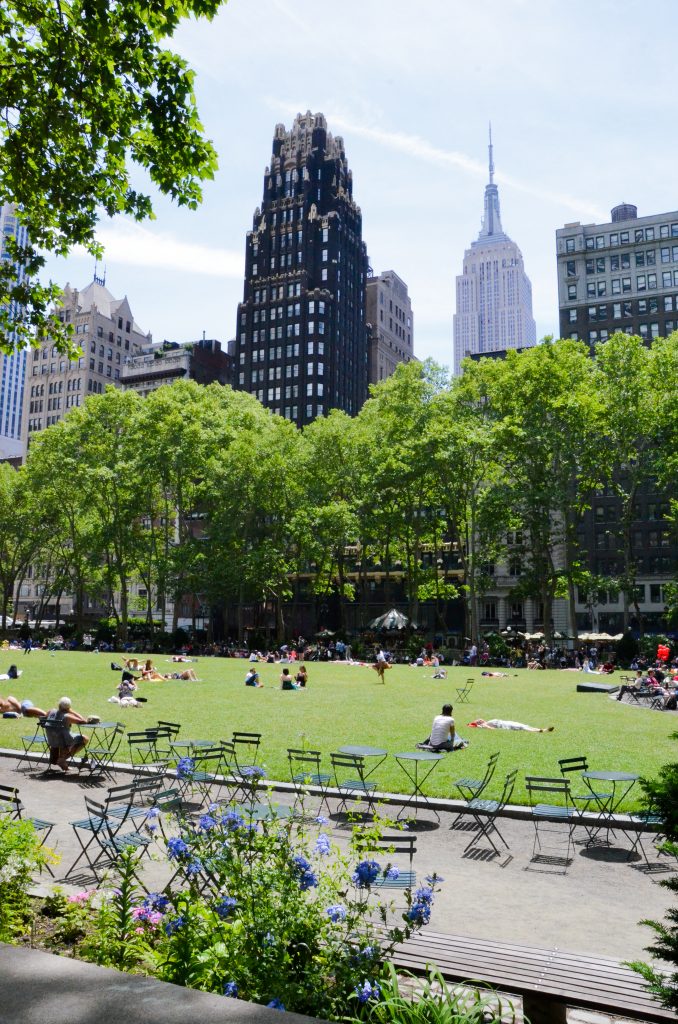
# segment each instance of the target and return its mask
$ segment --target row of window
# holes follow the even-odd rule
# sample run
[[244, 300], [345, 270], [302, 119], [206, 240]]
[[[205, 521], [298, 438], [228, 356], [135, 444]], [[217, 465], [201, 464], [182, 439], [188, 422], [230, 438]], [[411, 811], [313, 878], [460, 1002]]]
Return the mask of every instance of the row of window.
[[[638, 334], [641, 338], [649, 340], [667, 336], [673, 333], [678, 327], [678, 321], [666, 320], [660, 334], [660, 326], [658, 322], [653, 322], [649, 323], [643, 322], [639, 324], [637, 330], [630, 326], [620, 327], [617, 330], [629, 335]], [[606, 329], [599, 330], [590, 330], [588, 333], [588, 341], [592, 344], [607, 341], [611, 333]], [[576, 330], [569, 333], [569, 338], [573, 340], [579, 340], [579, 334]]]
[[[84, 357], [80, 357], [77, 361], [70, 362], [63, 360], [59, 362], [59, 372], [63, 373], [69, 370], [78, 368], [81, 369], [85, 366], [85, 361]], [[41, 366], [35, 365], [32, 368], [32, 376], [52, 374], [57, 372], [56, 367], [57, 363], [43, 364]]]
[[299, 297], [301, 294], [301, 284], [298, 282], [291, 283], [286, 286], [272, 286], [270, 289], [266, 287], [254, 291], [253, 299], [254, 303], [266, 302], [270, 299], [274, 301], [281, 300], [285, 297], [285, 289], [287, 294], [287, 298]]
[[[250, 376], [250, 383], [254, 384], [265, 381], [282, 380], [283, 376], [287, 379], [298, 378], [300, 374], [300, 363], [288, 364], [284, 367], [284, 375], [282, 365], [273, 366], [269, 366], [267, 370], [265, 368], [253, 369]], [[320, 362], [316, 363], [308, 362], [306, 376], [324, 376], [324, 363]], [[245, 371], [239, 372], [239, 385], [244, 386], [245, 382]]]
[[[311, 340], [307, 342], [306, 351], [308, 355], [324, 355], [324, 341], [320, 340], [316, 342]], [[300, 351], [300, 347], [299, 343], [285, 345], [285, 354], [287, 359], [299, 357]], [[266, 350], [262, 348], [252, 350], [251, 355], [251, 363], [264, 362], [266, 358]], [[277, 346], [268, 348], [268, 357], [269, 361], [282, 359], [283, 347]], [[239, 354], [239, 364], [244, 365], [246, 361], [246, 352], [242, 349]]]
[[[614, 295], [627, 294], [633, 292], [633, 282], [631, 276], [621, 278], [613, 278], [610, 282], [609, 294]], [[656, 290], [658, 286], [658, 275], [655, 273], [636, 275], [636, 291]], [[604, 297], [608, 295], [608, 282], [604, 280], [599, 280], [586, 283], [586, 298]], [[661, 289], [678, 287], [678, 270], [661, 272]], [[567, 294], [568, 301], [578, 301], [577, 285], [569, 284]]]
[[[585, 249], [590, 250], [629, 244], [632, 240], [635, 244], [639, 243], [672, 237], [678, 237], [678, 223], [660, 225], [657, 231], [656, 226], [639, 227], [631, 231], [611, 232], [608, 236], [601, 234], [585, 238]], [[566, 252], [570, 253], [575, 252], [576, 237], [567, 237], [565, 241]]]
[[[292, 253], [286, 255], [282, 255], [278, 265], [280, 269], [291, 268], [293, 264], [292, 257]], [[324, 266], [321, 271], [321, 280], [324, 282], [328, 281], [328, 269]], [[256, 277], [259, 273], [258, 263], [252, 263], [252, 276]], [[301, 251], [297, 252], [297, 266], [303, 265], [303, 255]], [[271, 257], [269, 267], [272, 271], [276, 269], [276, 257]], [[338, 270], [338, 277], [340, 277], [340, 273]]]

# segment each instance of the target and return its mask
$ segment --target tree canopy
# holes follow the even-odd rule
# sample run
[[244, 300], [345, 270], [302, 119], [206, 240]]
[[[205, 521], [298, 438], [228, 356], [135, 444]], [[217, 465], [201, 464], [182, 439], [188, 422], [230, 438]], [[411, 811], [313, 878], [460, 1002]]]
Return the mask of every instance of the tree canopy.
[[[204, 135], [193, 93], [193, 73], [184, 60], [163, 45], [184, 17], [213, 17], [224, 0], [185, 0], [170, 4], [155, 0], [37, 0], [31, 3], [9, 0], [0, 6], [0, 203], [13, 203], [30, 239], [22, 250], [9, 240], [10, 261], [0, 261], [0, 351], [8, 351], [49, 335], [61, 351], [75, 351], [69, 325], [54, 324], [48, 310], [58, 293], [56, 285], [40, 286], [34, 278], [45, 262], [43, 252], [65, 255], [78, 244], [95, 256], [102, 254], [95, 237], [99, 217], [124, 214], [140, 220], [153, 216], [151, 195], [137, 187], [138, 168], [145, 172], [155, 188], [181, 205], [195, 208], [201, 200], [201, 182], [212, 177], [217, 165], [215, 150]], [[18, 282], [12, 262], [24, 263], [28, 273]]]

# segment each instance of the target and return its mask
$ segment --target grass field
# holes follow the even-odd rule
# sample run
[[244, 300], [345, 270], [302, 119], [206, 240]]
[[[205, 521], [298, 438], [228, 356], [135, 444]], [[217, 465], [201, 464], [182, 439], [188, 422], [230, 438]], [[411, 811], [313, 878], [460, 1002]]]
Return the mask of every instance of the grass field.
[[[16, 652], [3, 654], [0, 671], [15, 661], [24, 673], [18, 681], [2, 681], [2, 690], [49, 710], [66, 693], [80, 713], [125, 721], [128, 729], [139, 729], [163, 719], [182, 722], [181, 738], [229, 739], [234, 729], [262, 732], [262, 758], [270, 778], [289, 779], [286, 748], [305, 745], [328, 754], [346, 743], [379, 745], [391, 752], [408, 751], [428, 735], [431, 720], [445, 702], [456, 704], [456, 690], [470, 675], [476, 679], [470, 703], [455, 707], [457, 730], [471, 741], [468, 749], [445, 755], [428, 782], [426, 791], [437, 796], [456, 796], [452, 780], [463, 775], [481, 776], [487, 757], [496, 750], [502, 752], [491, 795], [498, 794], [504, 773], [516, 767], [521, 771], [513, 802], [525, 802], [524, 774], [558, 775], [557, 758], [586, 754], [591, 768], [627, 770], [651, 777], [678, 753], [671, 734], [678, 729], [678, 716], [631, 707], [596, 694], [577, 694], [576, 686], [583, 676], [573, 672], [512, 672], [508, 679], [482, 679], [480, 669], [450, 668], [447, 680], [432, 680], [432, 669], [396, 666], [386, 674], [386, 685], [380, 685], [372, 668], [342, 664], [309, 664], [309, 685], [305, 692], [282, 692], [278, 687], [280, 666], [258, 666], [265, 689], [244, 688], [247, 663], [239, 659], [202, 659], [194, 666], [201, 682], [170, 681], [141, 683], [139, 691], [149, 702], [138, 709], [122, 709], [106, 701], [115, 692], [121, 674], [110, 671], [111, 659], [121, 662], [119, 655], [33, 651], [29, 656]], [[555, 725], [555, 733], [543, 734], [468, 729], [465, 724], [476, 717], [513, 719], [537, 726]], [[397, 762], [390, 756], [375, 777], [381, 789], [403, 793], [408, 784]], [[21, 748], [20, 736], [33, 732], [31, 720], [0, 720], [0, 747]], [[173, 670], [162, 655], [153, 659], [160, 671]], [[636, 785], [628, 809], [637, 806], [642, 792]]]

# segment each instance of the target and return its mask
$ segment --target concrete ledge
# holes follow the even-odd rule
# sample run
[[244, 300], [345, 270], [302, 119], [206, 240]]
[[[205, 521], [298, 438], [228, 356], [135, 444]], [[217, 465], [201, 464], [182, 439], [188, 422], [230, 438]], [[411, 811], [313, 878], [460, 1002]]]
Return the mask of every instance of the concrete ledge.
[[[281, 1012], [252, 1003], [192, 990], [137, 975], [127, 974], [76, 960], [22, 947], [0, 945], [0, 1024], [133, 1024], [280, 1024]], [[315, 1019], [288, 1012], [284, 1017], [286, 1024], [306, 1024]]]
[[[427, 797], [429, 805], [439, 811], [457, 813], [466, 809], [466, 802], [462, 800], [433, 797]], [[532, 820], [531, 807], [524, 805], [509, 805], [504, 808], [500, 817], [521, 820]], [[402, 806], [407, 799], [407, 795], [375, 791], [374, 796], [375, 801], [387, 805]], [[295, 794], [295, 787], [290, 783], [268, 779], [268, 784], [257, 787], [263, 792], [268, 790], [291, 795]], [[134, 775], [147, 774], [151, 776], [153, 771], [144, 771], [144, 764], [135, 765], [113, 762], [110, 767], [118, 773]], [[346, 794], [333, 787], [328, 787], [326, 791], [328, 797], [360, 803], [361, 799], [359, 795]], [[627, 814], [616, 814], [609, 820], [613, 823], [617, 822], [621, 828], [633, 819]], [[584, 824], [593, 824], [599, 819], [596, 814], [583, 812], [577, 820]], [[0, 748], [0, 757], [15, 758], [21, 757], [21, 751], [9, 748]], [[324, 791], [310, 785], [307, 790], [311, 796], [322, 796]], [[29, 754], [23, 759], [39, 764], [41, 760], [40, 756]], [[634, 822], [634, 830], [653, 832], [653, 827], [641, 828], [638, 822]], [[175, 772], [166, 772], [167, 782], [176, 781]], [[424, 818], [426, 814], [425, 808], [423, 814]]]

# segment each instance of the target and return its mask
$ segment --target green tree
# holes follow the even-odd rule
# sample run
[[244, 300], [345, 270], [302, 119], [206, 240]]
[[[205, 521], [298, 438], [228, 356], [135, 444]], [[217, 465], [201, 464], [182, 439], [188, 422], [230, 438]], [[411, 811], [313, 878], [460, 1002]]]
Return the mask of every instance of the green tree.
[[65, 256], [74, 245], [81, 245], [94, 255], [100, 255], [94, 232], [102, 210], [109, 218], [121, 213], [139, 220], [152, 216], [151, 197], [135, 185], [135, 166], [146, 172], [154, 186], [179, 204], [194, 208], [201, 200], [201, 181], [212, 177], [217, 164], [214, 150], [203, 134], [193, 94], [193, 73], [183, 59], [163, 45], [184, 17], [213, 17], [222, 0], [184, 0], [170, 5], [159, 0], [112, 0], [103, 4], [85, 0], [36, 1], [32, 5], [9, 0], [0, 9], [0, 202], [16, 203], [31, 242], [23, 251], [10, 243], [10, 256], [27, 265], [28, 277], [17, 283], [11, 261], [0, 264], [0, 351], [10, 351], [13, 331], [19, 346], [50, 336], [61, 351], [76, 352], [70, 325], [53, 324], [47, 310], [59, 291], [54, 285], [40, 286], [33, 279], [44, 263], [43, 250]]

